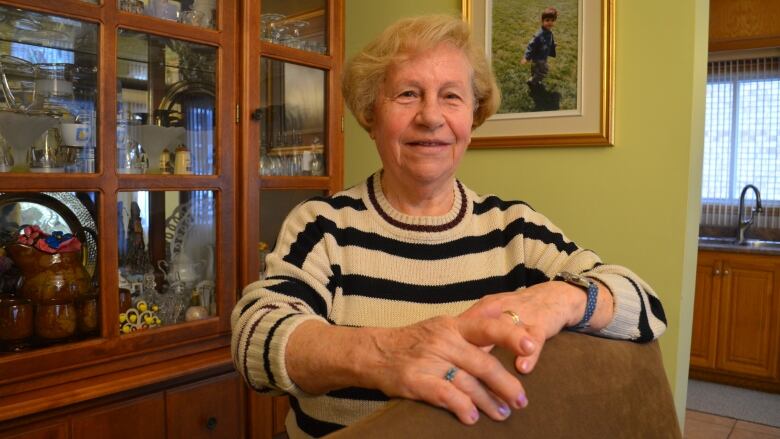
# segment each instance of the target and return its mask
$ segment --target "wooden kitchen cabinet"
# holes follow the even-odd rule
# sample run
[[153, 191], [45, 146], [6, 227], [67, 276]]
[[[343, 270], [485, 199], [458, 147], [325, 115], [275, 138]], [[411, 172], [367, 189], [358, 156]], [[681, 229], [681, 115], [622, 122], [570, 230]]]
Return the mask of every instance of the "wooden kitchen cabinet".
[[780, 258], [768, 255], [714, 251], [700, 251], [699, 256], [691, 349], [691, 377], [780, 392], [780, 321], [777, 317], [780, 313]]
[[715, 368], [715, 355], [717, 347], [717, 327], [722, 266], [721, 261], [713, 258], [711, 253], [700, 253], [697, 268], [694, 304], [694, 318], [692, 330], [691, 351], [691, 357], [690, 362], [692, 366], [698, 366], [708, 368]]
[[[183, 10], [152, 12], [152, 0], [133, 0], [0, 0], [0, 59], [16, 101], [0, 95], [0, 114], [27, 117], [28, 104], [43, 105], [39, 117], [62, 116], [61, 103], [90, 128], [88, 138], [78, 149], [76, 163], [41, 160], [27, 164], [28, 145], [11, 145], [17, 160], [10, 171], [1, 162], [0, 207], [31, 200], [46, 208], [56, 204], [63, 221], [85, 229], [86, 265], [94, 287], [90, 297], [95, 325], [55, 340], [0, 340], [0, 437], [120, 437], [130, 423], [147, 422], [143, 437], [239, 437], [268, 438], [280, 431], [285, 402], [250, 393], [233, 371], [230, 350], [230, 314], [243, 286], [260, 277], [261, 267], [258, 244], [276, 233], [281, 219], [297, 199], [336, 192], [343, 187], [343, 105], [338, 84], [343, 60], [344, 0], [266, 0], [164, 1]], [[126, 326], [120, 317], [126, 303], [119, 286], [129, 286], [137, 308], [137, 286], [162, 302], [175, 284], [200, 293], [186, 303], [164, 303], [156, 310], [177, 314], [161, 324], [142, 317]], [[166, 166], [159, 133], [173, 133], [176, 128], [184, 142], [181, 173], [167, 174], [176, 159], [172, 149]], [[128, 250], [129, 226], [142, 226], [148, 259]], [[147, 272], [123, 273], [129, 259], [145, 265]], [[180, 14], [197, 5], [214, 5], [210, 14]], [[205, 309], [194, 319], [185, 318], [182, 309], [199, 304]], [[45, 103], [34, 103], [33, 85], [49, 93]], [[195, 239], [196, 260], [178, 259]], [[35, 76], [47, 69], [59, 69], [43, 79]], [[299, 107], [302, 100], [315, 103], [314, 107]], [[142, 215], [132, 212], [138, 203]]]

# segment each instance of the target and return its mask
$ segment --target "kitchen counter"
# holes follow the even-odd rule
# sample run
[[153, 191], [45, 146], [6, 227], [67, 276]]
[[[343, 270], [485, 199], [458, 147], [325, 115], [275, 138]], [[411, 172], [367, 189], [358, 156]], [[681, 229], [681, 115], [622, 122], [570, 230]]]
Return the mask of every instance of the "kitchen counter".
[[772, 255], [780, 255], [780, 241], [768, 241], [748, 239], [744, 244], [737, 245], [734, 238], [714, 237], [700, 237], [698, 243], [699, 250], [705, 250], [722, 251], [740, 253], [748, 253]]

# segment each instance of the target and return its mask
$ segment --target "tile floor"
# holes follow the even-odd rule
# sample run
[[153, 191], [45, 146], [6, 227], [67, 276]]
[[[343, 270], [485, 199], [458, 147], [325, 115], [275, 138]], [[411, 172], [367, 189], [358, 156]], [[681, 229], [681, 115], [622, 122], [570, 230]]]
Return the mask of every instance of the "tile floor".
[[760, 424], [753, 423], [691, 410], [687, 410], [685, 424], [684, 439], [780, 439], [780, 428], [772, 427]]

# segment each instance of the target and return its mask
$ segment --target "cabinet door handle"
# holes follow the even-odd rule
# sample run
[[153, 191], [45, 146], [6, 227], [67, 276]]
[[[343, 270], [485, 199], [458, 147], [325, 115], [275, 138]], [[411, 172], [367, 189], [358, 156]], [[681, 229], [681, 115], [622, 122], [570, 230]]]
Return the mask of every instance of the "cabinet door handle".
[[211, 431], [215, 430], [217, 425], [217, 418], [212, 416], [207, 419], [206, 424], [207, 429]]
[[724, 270], [724, 275], [727, 276], [730, 274], [729, 270]]
[[720, 269], [716, 269], [718, 268], [714, 269], [714, 275], [719, 276], [720, 274]]

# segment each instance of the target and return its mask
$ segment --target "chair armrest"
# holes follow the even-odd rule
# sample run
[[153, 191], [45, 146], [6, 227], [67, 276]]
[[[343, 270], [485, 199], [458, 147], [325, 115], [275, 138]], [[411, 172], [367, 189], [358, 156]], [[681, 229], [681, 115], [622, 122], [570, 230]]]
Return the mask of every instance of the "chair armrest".
[[[334, 439], [371, 438], [451, 437], [466, 438], [521, 438], [526, 439], [575, 438], [682, 438], [670, 388], [663, 366], [657, 342], [642, 344], [607, 339], [569, 332], [562, 332], [546, 342], [537, 366], [532, 373], [520, 378], [527, 392], [529, 404], [525, 409], [514, 411], [510, 418], [502, 422], [493, 421], [483, 414], [474, 426], [463, 425], [448, 411], [419, 402], [408, 400], [392, 400], [386, 407], [356, 423], [329, 436]], [[506, 368], [516, 373], [512, 354], [501, 348], [493, 351]]]

